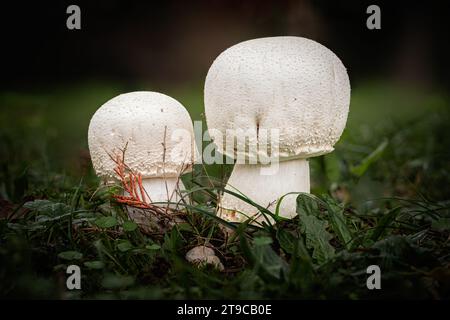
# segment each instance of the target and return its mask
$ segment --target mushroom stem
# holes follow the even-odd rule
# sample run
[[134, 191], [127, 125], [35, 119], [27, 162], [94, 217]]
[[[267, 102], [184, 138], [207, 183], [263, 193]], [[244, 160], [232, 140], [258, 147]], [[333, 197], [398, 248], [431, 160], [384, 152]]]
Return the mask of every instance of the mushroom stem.
[[[142, 180], [142, 186], [144, 189], [146, 203], [156, 203], [155, 205], [160, 207], [177, 208], [176, 202], [177, 204], [180, 199], [180, 195], [179, 190], [184, 190], [185, 188], [181, 180], [176, 177], [169, 177], [165, 178], [148, 178]], [[170, 229], [174, 222], [169, 221], [167, 226], [161, 224], [162, 222], [159, 217], [151, 214], [144, 209], [127, 206], [127, 211], [131, 219], [135, 221], [146, 232], [158, 231], [163, 233], [169, 229]], [[175, 218], [175, 222], [180, 221]], [[171, 201], [170, 205], [166, 204]], [[134, 187], [139, 188], [139, 185]]]
[[[226, 186], [227, 190], [243, 194], [254, 202], [274, 212], [276, 207], [277, 200], [284, 195], [291, 192], [310, 192], [310, 186], [309, 163], [306, 159], [295, 159], [293, 160], [278, 162], [278, 168], [269, 165], [253, 164], [236, 164]], [[230, 194], [225, 192], [219, 206], [219, 210], [221, 217], [229, 221], [240, 222], [244, 221], [258, 213], [258, 209]], [[297, 194], [290, 194], [283, 198], [280, 208], [279, 215], [290, 219], [296, 215], [296, 202]], [[263, 216], [259, 215], [256, 221], [266, 221]], [[273, 174], [262, 174], [265, 169], [267, 173]]]
[[[184, 186], [180, 178], [174, 177], [158, 178], [150, 178], [142, 179], [142, 185], [144, 189], [145, 197], [145, 201], [149, 203], [168, 202], [177, 202], [180, 200], [179, 191], [184, 189]], [[159, 203], [158, 206], [167, 206], [167, 204], [163, 203]], [[142, 199], [142, 196], [139, 197]], [[169, 206], [173, 207], [174, 205]]]
[[[166, 178], [154, 178], [144, 179], [142, 182], [143, 186], [146, 191], [147, 195], [150, 196], [150, 202], [179, 202], [180, 198], [179, 190], [185, 189], [183, 184], [181, 180], [177, 177], [168, 177]], [[163, 206], [165, 204], [159, 204]]]

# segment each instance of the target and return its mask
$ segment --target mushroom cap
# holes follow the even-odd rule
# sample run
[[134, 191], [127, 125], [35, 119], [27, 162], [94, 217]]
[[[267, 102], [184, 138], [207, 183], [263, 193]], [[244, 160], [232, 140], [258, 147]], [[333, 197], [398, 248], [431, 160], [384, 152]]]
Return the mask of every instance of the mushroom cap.
[[208, 257], [211, 256], [215, 256], [214, 250], [211, 248], [204, 246], [197, 246], [189, 250], [186, 254], [186, 259], [190, 262], [192, 262], [196, 260], [205, 260], [207, 256]]
[[122, 94], [111, 99], [101, 106], [95, 113], [90, 122], [88, 133], [88, 144], [93, 165], [97, 175], [108, 181], [113, 181], [117, 177], [114, 171], [116, 164], [110, 157], [122, 156], [122, 150], [126, 147], [123, 162], [132, 170], [141, 174], [142, 178], [165, 177], [178, 177], [182, 172], [187, 172], [191, 170], [195, 154], [195, 143], [192, 122], [189, 114], [182, 104], [167, 95], [155, 92], [147, 92], [141, 91]]
[[186, 253], [186, 260], [191, 263], [200, 266], [204, 266], [208, 264], [212, 265], [219, 270], [222, 271], [225, 269], [219, 258], [215, 255], [214, 250], [208, 247], [204, 246], [198, 246], [193, 248]]
[[[222, 52], [213, 63], [207, 74], [204, 91], [205, 99], [205, 111], [208, 129], [214, 128], [223, 134], [223, 140], [218, 142], [218, 148], [221, 153], [235, 159], [241, 153], [247, 158], [256, 156], [262, 153], [247, 150], [249, 143], [260, 143], [258, 134], [250, 135], [245, 144], [246, 149], [241, 152], [237, 150], [225, 150], [226, 141], [236, 141], [238, 135], [226, 129], [239, 130], [246, 132], [260, 132], [265, 129], [271, 137], [271, 129], [279, 129], [279, 150], [271, 155], [279, 157], [281, 161], [296, 158], [306, 158], [332, 152], [344, 129], [349, 109], [350, 97], [350, 84], [346, 69], [337, 56], [325, 46], [307, 38], [286, 36], [254, 39], [237, 44]], [[214, 139], [214, 134], [210, 134], [216, 143], [220, 138]]]

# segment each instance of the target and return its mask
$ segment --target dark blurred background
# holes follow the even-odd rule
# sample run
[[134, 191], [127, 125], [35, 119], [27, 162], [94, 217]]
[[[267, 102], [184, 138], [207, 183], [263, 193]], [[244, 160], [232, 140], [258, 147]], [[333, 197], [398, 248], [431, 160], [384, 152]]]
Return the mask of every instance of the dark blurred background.
[[[316, 40], [333, 50], [343, 61], [348, 68], [352, 81], [359, 81], [368, 77], [385, 76], [422, 85], [438, 84], [442, 85], [450, 83], [446, 72], [449, 68], [448, 31], [447, 12], [443, 1], [351, 1], [301, 0], [277, 1], [218, 1], [136, 1], [116, 0], [78, 1], [16, 1], [1, 5], [2, 16], [1, 20], [3, 61], [2, 74], [2, 88], [34, 88], [42, 84], [84, 80], [88, 77], [98, 79], [111, 79], [132, 84], [141, 81], [172, 84], [203, 80], [212, 61], [224, 49], [243, 40], [260, 37], [284, 35], [304, 36]], [[66, 29], [66, 8], [71, 4], [80, 5], [82, 16], [82, 30], [71, 30]], [[368, 30], [366, 26], [366, 8], [371, 4], [380, 5], [382, 16], [382, 30]]]
[[[203, 120], [203, 83], [209, 67], [217, 55], [233, 44], [257, 37], [289, 35], [307, 37], [322, 43], [336, 53], [347, 67], [352, 87], [350, 111], [346, 129], [334, 153], [311, 160], [313, 193], [320, 193], [332, 189], [345, 198], [350, 191], [353, 202], [389, 195], [413, 196], [423, 192], [439, 199], [447, 199], [450, 195], [448, 184], [450, 179], [448, 123], [449, 119], [448, 74], [449, 67], [448, 20], [445, 2], [292, 0], [286, 1], [134, 1], [116, 0], [74, 1], [18, 1], [2, 3], [0, 25], [3, 57], [0, 98], [0, 198], [17, 203], [30, 194], [40, 197], [51, 189], [56, 195], [82, 177], [91, 179], [94, 187], [97, 182], [90, 163], [87, 141], [87, 129], [91, 116], [103, 103], [121, 93], [140, 90], [157, 91], [173, 96], [187, 108], [193, 120]], [[67, 30], [66, 25], [66, 7], [76, 3], [81, 9], [81, 30]], [[376, 3], [381, 9], [381, 30], [370, 30], [366, 27], [367, 7]], [[231, 167], [210, 166], [209, 174], [225, 178]]]

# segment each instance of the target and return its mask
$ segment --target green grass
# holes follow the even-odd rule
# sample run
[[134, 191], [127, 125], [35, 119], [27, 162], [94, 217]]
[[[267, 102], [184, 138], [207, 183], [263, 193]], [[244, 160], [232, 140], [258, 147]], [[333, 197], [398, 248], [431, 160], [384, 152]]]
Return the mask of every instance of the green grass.
[[[214, 207], [224, 180], [233, 167], [215, 165], [197, 168], [183, 178], [193, 205], [185, 207], [187, 221], [162, 236], [147, 236], [139, 231], [112, 197], [118, 188], [100, 188], [90, 163], [87, 148], [87, 129], [90, 117], [100, 105], [115, 95], [130, 90], [117, 84], [89, 83], [72, 87], [46, 88], [33, 92], [3, 92], [0, 97], [0, 297], [76, 299], [81, 298], [195, 298], [252, 298], [353, 299], [376, 298], [450, 298], [450, 188], [450, 139], [447, 128], [450, 118], [448, 97], [437, 92], [431, 93], [375, 83], [354, 88], [347, 127], [334, 153], [311, 160], [312, 195], [300, 194], [297, 201], [299, 216], [292, 220], [263, 225], [257, 228], [244, 224], [236, 226], [235, 235], [226, 241], [218, 225], [226, 223], [215, 217]], [[208, 267], [200, 269], [187, 263], [183, 257], [190, 248], [205, 243], [214, 247], [225, 268], [225, 273]], [[194, 120], [202, 120], [201, 85], [183, 88], [173, 88], [167, 92], [186, 106]], [[82, 291], [65, 290], [66, 267], [75, 263], [82, 268]], [[367, 267], [373, 264], [379, 265], [382, 272], [382, 291], [366, 289]], [[277, 212], [264, 211], [267, 216]]]

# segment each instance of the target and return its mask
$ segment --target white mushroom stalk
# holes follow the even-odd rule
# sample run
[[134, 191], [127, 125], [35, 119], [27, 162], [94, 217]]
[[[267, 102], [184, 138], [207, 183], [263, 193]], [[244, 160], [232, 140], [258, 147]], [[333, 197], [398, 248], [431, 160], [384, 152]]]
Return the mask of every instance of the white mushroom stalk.
[[[334, 145], [339, 139], [345, 127], [350, 103], [350, 83], [345, 67], [334, 53], [322, 45], [314, 41], [299, 37], [273, 37], [246, 41], [233, 46], [219, 55], [210, 68], [206, 78], [204, 91], [205, 97], [205, 110], [208, 128], [220, 152], [237, 161], [226, 187], [227, 190], [238, 191], [261, 206], [274, 210], [281, 196], [291, 192], [310, 192], [310, 182], [308, 158], [325, 154], [334, 150]], [[228, 221], [239, 222], [259, 214], [259, 209], [225, 192], [219, 206], [219, 214]], [[296, 194], [285, 196], [281, 203], [279, 215], [290, 219], [296, 215]], [[265, 220], [260, 215], [256, 220]], [[247, 132], [247, 139], [241, 136]], [[267, 164], [268, 157], [273, 163]]]
[[[123, 162], [128, 169], [140, 175], [142, 179], [143, 192], [138, 192], [140, 200], [153, 203], [164, 202], [178, 202], [180, 198], [180, 190], [185, 189], [179, 176], [191, 171], [196, 152], [192, 122], [187, 110], [176, 100], [163, 94], [155, 92], [132, 92], [117, 96], [104, 104], [98, 109], [92, 118], [89, 127], [88, 136], [89, 148], [94, 169], [99, 177], [106, 183], [114, 183], [120, 178], [115, 170], [118, 166], [113, 157], [123, 157]], [[140, 210], [129, 210], [131, 216], [140, 223], [144, 223], [145, 218]]]

